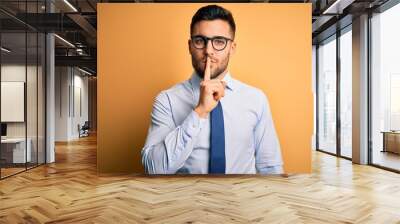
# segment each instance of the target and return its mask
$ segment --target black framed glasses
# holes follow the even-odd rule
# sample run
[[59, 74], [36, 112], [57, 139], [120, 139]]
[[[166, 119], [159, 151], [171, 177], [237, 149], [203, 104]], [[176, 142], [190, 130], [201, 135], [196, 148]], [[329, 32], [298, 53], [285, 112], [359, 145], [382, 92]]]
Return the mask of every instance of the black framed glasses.
[[195, 36], [193, 36], [191, 37], [191, 41], [193, 45], [196, 49], [204, 49], [207, 45], [208, 41], [211, 40], [212, 46], [215, 50], [220, 51], [224, 50], [226, 48], [227, 44], [229, 41], [233, 41], [232, 39], [221, 36], [217, 36], [213, 37], [210, 38], [205, 36], [199, 35]]

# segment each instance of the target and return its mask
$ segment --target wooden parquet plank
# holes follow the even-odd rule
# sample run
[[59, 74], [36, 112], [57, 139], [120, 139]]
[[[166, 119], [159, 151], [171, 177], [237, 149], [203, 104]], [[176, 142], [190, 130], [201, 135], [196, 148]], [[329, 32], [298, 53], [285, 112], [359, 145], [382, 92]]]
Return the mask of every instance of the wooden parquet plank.
[[56, 144], [56, 163], [36, 168], [7, 179], [0, 181], [0, 223], [173, 223], [374, 223], [400, 223], [400, 175], [368, 166], [355, 165], [348, 161], [317, 152], [313, 153], [313, 174], [291, 175], [287, 177], [275, 176], [241, 175], [223, 176], [167, 176], [149, 177], [142, 175], [98, 175], [96, 168], [96, 137], [92, 136], [75, 142]]

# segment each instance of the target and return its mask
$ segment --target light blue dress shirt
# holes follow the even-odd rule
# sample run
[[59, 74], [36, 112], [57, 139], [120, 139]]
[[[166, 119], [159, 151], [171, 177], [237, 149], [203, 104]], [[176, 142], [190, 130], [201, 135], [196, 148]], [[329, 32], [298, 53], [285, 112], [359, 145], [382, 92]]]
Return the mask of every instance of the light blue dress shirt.
[[[156, 97], [151, 115], [151, 122], [145, 145], [141, 152], [142, 160], [146, 173], [153, 174], [173, 174], [177, 173], [200, 174], [207, 174], [209, 166], [210, 128], [209, 114], [206, 118], [201, 118], [194, 110], [199, 101], [201, 78], [194, 72], [190, 79], [162, 92]], [[225, 95], [221, 100], [224, 118], [225, 138], [226, 174], [278, 174], [283, 173], [280, 145], [275, 129], [268, 101], [263, 91], [234, 79], [228, 72], [223, 79], [227, 84]]]

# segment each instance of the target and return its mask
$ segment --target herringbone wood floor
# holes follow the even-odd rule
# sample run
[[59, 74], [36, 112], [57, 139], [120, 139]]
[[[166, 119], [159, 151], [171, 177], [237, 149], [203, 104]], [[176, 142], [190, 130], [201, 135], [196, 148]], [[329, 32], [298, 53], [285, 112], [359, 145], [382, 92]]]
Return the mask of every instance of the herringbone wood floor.
[[313, 173], [309, 175], [295, 175], [287, 177], [273, 176], [245, 176], [211, 177], [202, 176], [180, 177], [173, 176], [165, 177], [123, 176], [99, 176], [96, 172], [96, 137], [91, 137], [66, 144], [57, 144], [56, 163], [40, 167], [4, 180], [0, 181], [0, 223], [179, 223], [373, 223], [400, 223], [400, 175], [368, 166], [352, 165], [350, 161], [336, 158], [332, 156], [316, 152], [313, 157]]

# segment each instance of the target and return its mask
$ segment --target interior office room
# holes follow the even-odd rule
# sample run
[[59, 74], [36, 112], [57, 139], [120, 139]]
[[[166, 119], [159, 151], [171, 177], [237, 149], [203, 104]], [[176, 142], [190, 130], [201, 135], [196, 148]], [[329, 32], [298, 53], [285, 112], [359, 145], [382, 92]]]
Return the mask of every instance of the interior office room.
[[[400, 49], [400, 0], [271, 0], [227, 1], [111, 0], [0, 0], [0, 115], [1, 133], [0, 156], [0, 223], [303, 223], [400, 223], [400, 74], [399, 55]], [[187, 79], [195, 66], [192, 46], [194, 37], [187, 41], [190, 20], [197, 9], [208, 5], [218, 5], [232, 11], [237, 27], [235, 39], [238, 44], [229, 68], [233, 77], [255, 86], [266, 92], [282, 154], [283, 170], [263, 173], [254, 164], [248, 173], [237, 171], [234, 163], [228, 160], [234, 154], [226, 153], [226, 175], [210, 173], [190, 172], [190, 167], [173, 172], [160, 169], [144, 154], [155, 117], [152, 105], [160, 99], [157, 93]], [[207, 50], [217, 51], [215, 37], [201, 37]], [[232, 46], [234, 39], [225, 38], [225, 46]], [[228, 81], [226, 91], [237, 88]], [[154, 40], [165, 40], [167, 44], [154, 44]], [[206, 59], [203, 66], [205, 75], [209, 64]], [[162, 75], [171, 71], [185, 75]], [[253, 100], [249, 96], [239, 107]], [[257, 74], [259, 70], [266, 71], [265, 77]], [[226, 113], [225, 122], [234, 115]], [[225, 127], [225, 136], [233, 130]], [[185, 111], [178, 109], [176, 117]], [[252, 62], [262, 66], [253, 68]], [[231, 144], [226, 142], [225, 151]]]

